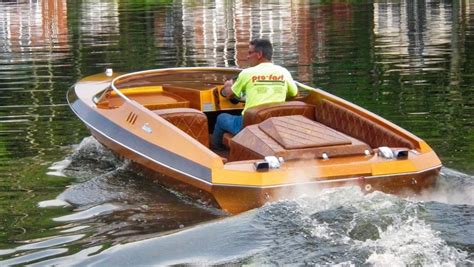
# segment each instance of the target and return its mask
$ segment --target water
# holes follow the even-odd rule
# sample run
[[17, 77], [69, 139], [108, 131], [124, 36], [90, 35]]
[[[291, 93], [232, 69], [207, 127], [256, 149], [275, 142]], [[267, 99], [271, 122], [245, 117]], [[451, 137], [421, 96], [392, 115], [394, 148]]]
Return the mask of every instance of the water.
[[[322, 264], [394, 266], [413, 265], [472, 265], [474, 261], [474, 57], [474, 5], [468, 1], [377, 1], [363, 3], [356, 1], [301, 1], [290, 3], [283, 1], [86, 1], [0, 1], [0, 264], [66, 265], [237, 264]], [[244, 48], [250, 38], [269, 37], [275, 45], [274, 61], [288, 68], [297, 80], [320, 87], [383, 116], [426, 140], [437, 152], [444, 164], [437, 188], [414, 198], [406, 199], [377, 192], [365, 196], [356, 188], [333, 189], [278, 202], [233, 217], [163, 188], [128, 167], [129, 162], [117, 158], [93, 139], [67, 106], [65, 96], [67, 89], [79, 79], [111, 67], [122, 72], [177, 66], [246, 66]]]

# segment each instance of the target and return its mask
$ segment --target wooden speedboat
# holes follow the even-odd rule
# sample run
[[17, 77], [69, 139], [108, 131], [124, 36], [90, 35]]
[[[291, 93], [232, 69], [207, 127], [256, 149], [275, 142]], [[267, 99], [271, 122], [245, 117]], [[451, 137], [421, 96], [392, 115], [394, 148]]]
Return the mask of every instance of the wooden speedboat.
[[68, 93], [68, 101], [72, 110], [86, 125], [97, 140], [116, 153], [131, 160], [140, 171], [167, 186], [216, 206], [231, 213], [236, 213], [258, 207], [269, 201], [281, 199], [295, 192], [317, 194], [319, 188], [355, 185], [368, 192], [375, 190], [399, 194], [416, 193], [433, 185], [442, 165], [434, 151], [422, 140], [409, 132], [358, 106], [321, 90], [298, 83], [301, 95], [287, 103], [265, 105], [249, 109], [244, 115], [244, 128], [237, 136], [224, 135], [225, 151], [211, 151], [210, 146], [210, 135], [218, 113], [225, 112], [239, 114], [243, 107], [242, 103], [234, 104], [219, 95], [225, 81], [237, 75], [240, 70], [229, 68], [174, 68], [143, 71], [121, 75], [109, 73], [93, 75], [80, 80]]

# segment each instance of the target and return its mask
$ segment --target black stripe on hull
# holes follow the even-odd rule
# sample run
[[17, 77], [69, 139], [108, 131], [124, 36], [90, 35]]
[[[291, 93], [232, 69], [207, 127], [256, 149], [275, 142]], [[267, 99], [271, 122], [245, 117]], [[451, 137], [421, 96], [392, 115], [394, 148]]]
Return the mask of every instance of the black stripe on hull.
[[172, 169], [206, 183], [211, 184], [211, 170], [199, 164], [153, 144], [132, 134], [95, 111], [79, 99], [69, 104], [70, 106], [77, 116], [87, 124], [87, 126], [92, 128], [106, 137], [129, 150], [146, 157], [155, 162], [161, 165]]

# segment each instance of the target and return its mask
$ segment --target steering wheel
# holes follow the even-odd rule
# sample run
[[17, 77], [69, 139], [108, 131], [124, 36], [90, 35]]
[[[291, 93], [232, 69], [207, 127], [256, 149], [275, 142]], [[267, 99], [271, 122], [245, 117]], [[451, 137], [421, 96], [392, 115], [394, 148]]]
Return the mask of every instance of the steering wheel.
[[[246, 99], [245, 95], [241, 97], [237, 97], [236, 95], [232, 95], [232, 96], [233, 97], [229, 98], [229, 102], [230, 102], [235, 105], [241, 103], [245, 103]], [[225, 98], [227, 98], [227, 96], [223, 93], [224, 91], [222, 88], [220, 91], [220, 95]]]

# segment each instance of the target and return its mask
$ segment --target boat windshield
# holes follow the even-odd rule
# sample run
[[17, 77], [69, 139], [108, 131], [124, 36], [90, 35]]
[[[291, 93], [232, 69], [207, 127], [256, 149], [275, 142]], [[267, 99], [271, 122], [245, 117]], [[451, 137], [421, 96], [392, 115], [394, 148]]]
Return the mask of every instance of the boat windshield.
[[126, 98], [126, 96], [120, 92], [124, 89], [128, 89], [158, 86], [164, 87], [167, 86], [172, 86], [193, 89], [200, 91], [209, 89], [222, 84], [227, 80], [232, 78], [240, 72], [240, 69], [226, 68], [214, 68], [210, 67], [206, 68], [197, 68], [177, 68], [153, 70], [137, 72], [123, 75], [114, 79], [111, 84], [111, 89], [119, 96]]
[[113, 79], [109, 88], [98, 94], [94, 98], [94, 102], [101, 108], [116, 108], [126, 102], [133, 100], [149, 108], [156, 108], [156, 103], [150, 102], [163, 102], [170, 101], [170, 103], [179, 102], [177, 106], [181, 106], [181, 101], [184, 106], [189, 106], [183, 102], [189, 100], [194, 103], [200, 101], [200, 97], [195, 98], [205, 91], [211, 91], [220, 86], [221, 88], [226, 80], [234, 78], [242, 70], [234, 68], [200, 67], [192, 68], [175, 68], [151, 70], [137, 72], [121, 75]]

